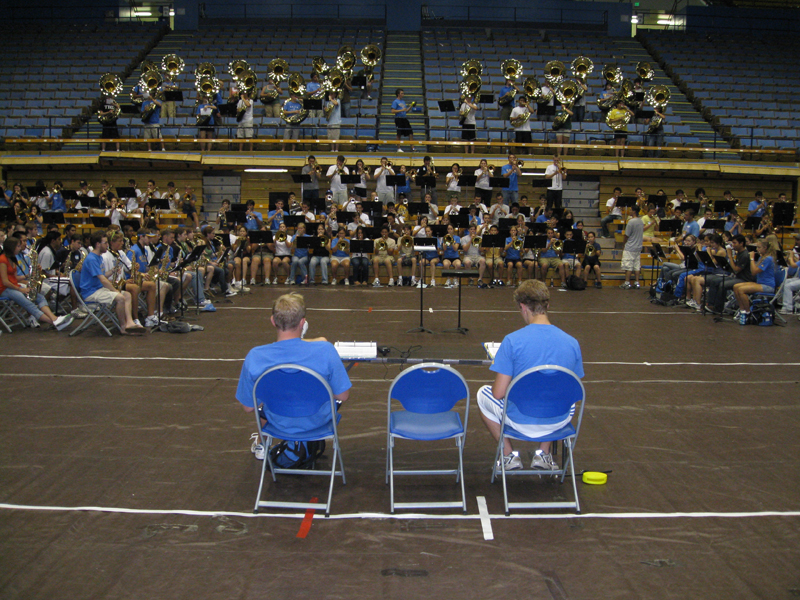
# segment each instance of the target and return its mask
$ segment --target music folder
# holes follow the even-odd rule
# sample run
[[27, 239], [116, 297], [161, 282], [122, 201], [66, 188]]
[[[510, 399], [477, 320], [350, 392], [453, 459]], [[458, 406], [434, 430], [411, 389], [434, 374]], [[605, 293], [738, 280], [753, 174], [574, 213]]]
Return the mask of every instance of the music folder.
[[124, 230], [125, 226], [130, 226], [133, 231], [139, 231], [141, 225], [139, 219], [120, 219], [120, 227]]
[[503, 177], [489, 177], [489, 184], [491, 188], [508, 188], [510, 184], [509, 178]]
[[652, 254], [654, 253], [655, 258], [662, 260], [666, 260], [667, 258], [664, 252], [662, 247], [660, 243], [652, 242], [651, 253]]
[[164, 254], [168, 247], [163, 244], [154, 251], [154, 255], [150, 262], [148, 266], [159, 266]]
[[494, 95], [492, 94], [480, 94], [477, 99], [477, 103], [485, 104], [489, 104], [494, 103], [495, 99]]
[[374, 249], [374, 244], [373, 240], [369, 239], [358, 240], [356, 239], [350, 239], [350, 250], [351, 254], [368, 254], [373, 253]]
[[453, 112], [457, 110], [453, 101], [451, 100], [438, 100], [437, 103], [440, 112], [448, 113], [446, 112]]
[[398, 175], [386, 175], [386, 185], [390, 187], [401, 187], [405, 186], [406, 182], [406, 176], [402, 174]]
[[273, 242], [273, 235], [271, 231], [266, 231], [257, 230], [253, 231], [248, 231], [248, 234], [247, 234], [251, 244], [268, 244]]
[[100, 216], [92, 216], [91, 220], [95, 228], [106, 229], [111, 226], [111, 221], [110, 217]]
[[422, 238], [414, 238], [414, 251], [421, 252], [428, 252], [437, 250], [437, 242], [436, 238], [431, 238], [426, 237]]
[[184, 99], [183, 92], [180, 90], [169, 90], [164, 92], [165, 101], [172, 102], [182, 102]]
[[234, 224], [242, 224], [247, 222], [247, 218], [246, 211], [233, 210], [225, 212], [226, 219], [229, 225]]

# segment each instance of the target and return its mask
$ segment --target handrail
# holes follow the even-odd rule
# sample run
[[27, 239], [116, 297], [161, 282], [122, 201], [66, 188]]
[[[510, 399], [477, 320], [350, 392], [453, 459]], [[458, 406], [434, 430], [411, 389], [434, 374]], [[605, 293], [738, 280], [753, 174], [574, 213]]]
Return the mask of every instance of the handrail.
[[356, 4], [352, 3], [330, 4], [314, 4], [311, 11], [308, 5], [288, 2], [260, 2], [244, 3], [204, 2], [204, 14], [206, 19], [259, 19], [263, 18], [278, 19], [305, 19], [309, 20], [332, 19], [353, 19], [368, 20], [377, 19], [385, 22], [387, 17], [387, 8], [385, 4]]
[[[280, 137], [263, 137], [246, 139], [231, 137], [220, 138], [168, 137], [150, 139], [136, 138], [21, 138], [4, 138], [5, 143], [29, 145], [42, 144], [64, 144], [75, 145], [128, 143], [139, 144], [157, 144], [161, 142], [183, 145], [205, 143], [221, 144], [228, 143], [237, 145], [241, 143], [266, 144], [299, 144], [323, 146], [330, 146], [332, 141], [324, 138], [316, 139], [303, 138], [297, 139], [284, 139]], [[421, 140], [417, 139], [412, 142], [407, 140], [365, 139], [340, 139], [335, 142], [339, 145], [423, 147], [421, 146], [497, 148], [503, 151], [510, 148], [519, 150], [530, 149], [555, 149], [612, 150], [616, 146], [608, 144], [591, 144], [535, 142], [529, 143], [482, 141], [465, 141]], [[798, 151], [790, 149], [742, 149], [705, 147], [669, 146], [649, 146], [634, 144], [627, 144], [624, 150], [654, 150], [695, 153], [786, 155], [797, 156]], [[581, 158], [580, 154], [569, 154], [566, 159]], [[622, 157], [623, 159], [640, 157]]]

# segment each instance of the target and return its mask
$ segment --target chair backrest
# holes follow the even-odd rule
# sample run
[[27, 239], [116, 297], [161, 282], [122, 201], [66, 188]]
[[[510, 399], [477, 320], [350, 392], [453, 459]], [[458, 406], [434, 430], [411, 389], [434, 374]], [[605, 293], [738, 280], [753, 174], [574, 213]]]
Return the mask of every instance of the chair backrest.
[[566, 368], [554, 365], [541, 365], [527, 370], [515, 377], [510, 384], [506, 394], [507, 409], [509, 413], [517, 412], [532, 421], [542, 424], [554, 423], [563, 420], [564, 415], [570, 413], [573, 404], [581, 402], [579, 420], [582, 415], [585, 396], [585, 390], [582, 383], [576, 374]]
[[389, 401], [393, 399], [399, 401], [405, 410], [416, 413], [427, 414], [441, 413], [451, 410], [456, 403], [464, 398], [469, 399], [469, 388], [467, 382], [459, 372], [447, 365], [436, 363], [423, 363], [409, 368], [399, 374], [393, 381], [388, 393]]
[[253, 390], [254, 407], [263, 404], [265, 413], [284, 418], [301, 419], [313, 416], [320, 412], [324, 404], [333, 402], [333, 393], [329, 385], [319, 374], [304, 366], [293, 364], [283, 364], [271, 368], [262, 373], [256, 381]]

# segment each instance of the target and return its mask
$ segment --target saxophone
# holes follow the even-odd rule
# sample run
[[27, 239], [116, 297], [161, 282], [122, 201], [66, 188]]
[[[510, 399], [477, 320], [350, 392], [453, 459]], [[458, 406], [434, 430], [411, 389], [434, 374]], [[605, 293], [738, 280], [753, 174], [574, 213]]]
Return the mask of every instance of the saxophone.
[[43, 283], [46, 278], [41, 269], [38, 258], [38, 253], [33, 249], [30, 253], [30, 259], [31, 261], [29, 273], [29, 289], [27, 297], [30, 301], [35, 302]]

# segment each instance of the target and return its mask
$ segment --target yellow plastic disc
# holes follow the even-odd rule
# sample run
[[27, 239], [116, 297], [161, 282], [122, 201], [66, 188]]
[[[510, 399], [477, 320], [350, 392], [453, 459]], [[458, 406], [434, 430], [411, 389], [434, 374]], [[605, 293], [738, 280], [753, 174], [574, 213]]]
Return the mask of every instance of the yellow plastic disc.
[[596, 485], [602, 485], [606, 483], [608, 478], [607, 473], [598, 472], [594, 472], [588, 471], [583, 473], [582, 478], [583, 483], [587, 484]]

